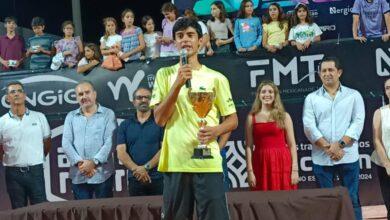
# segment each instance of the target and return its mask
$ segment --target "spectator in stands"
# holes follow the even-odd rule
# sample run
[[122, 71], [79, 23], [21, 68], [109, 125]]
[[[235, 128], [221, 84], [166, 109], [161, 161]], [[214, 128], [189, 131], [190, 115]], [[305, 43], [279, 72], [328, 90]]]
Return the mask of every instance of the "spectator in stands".
[[240, 8], [235, 22], [234, 31], [234, 40], [236, 47], [239, 53], [240, 52], [253, 51], [260, 47], [262, 39], [262, 29], [261, 22], [259, 18], [255, 16], [254, 12], [253, 3], [251, 0], [243, 0], [240, 5]]
[[105, 32], [104, 36], [101, 37], [100, 42], [101, 43], [100, 48], [101, 52], [103, 56], [103, 60], [109, 55], [118, 55], [119, 57], [119, 53], [121, 50], [121, 46], [122, 36], [117, 34], [116, 33], [117, 27], [117, 23], [115, 19], [111, 17], [107, 17], [103, 19], [103, 23], [105, 28]]
[[75, 88], [76, 98], [81, 107], [68, 113], [65, 120], [62, 141], [62, 147], [70, 163], [69, 177], [72, 181], [72, 190], [76, 200], [83, 199], [92, 199], [94, 194], [96, 198], [108, 198], [113, 196], [114, 167], [112, 154], [114, 131], [117, 126], [114, 112], [96, 102], [97, 93], [92, 83], [88, 81], [82, 81], [77, 84]]
[[84, 56], [78, 63], [77, 68], [77, 72], [80, 73], [86, 73], [90, 71], [100, 63], [100, 57], [101, 59], [100, 51], [97, 45], [93, 43], [87, 43], [84, 48]]
[[[229, 219], [226, 201], [225, 191], [223, 187], [222, 162], [219, 152], [219, 148], [216, 138], [235, 129], [238, 125], [236, 111], [229, 87], [229, 83], [225, 76], [218, 72], [210, 69], [198, 62], [198, 50], [202, 34], [200, 25], [195, 20], [187, 18], [178, 19], [173, 29], [173, 33], [178, 50], [184, 48], [188, 51], [188, 65], [177, 65], [161, 68], [157, 73], [151, 103], [154, 108], [154, 115], [156, 123], [161, 126], [165, 126], [164, 136], [158, 170], [164, 173], [164, 190], [163, 219], [192, 219], [195, 202], [199, 219]], [[191, 79], [192, 88], [200, 88], [206, 91], [215, 91], [217, 99], [213, 102], [213, 106], [207, 117], [208, 124], [200, 132], [194, 111], [188, 111], [190, 104], [188, 96], [188, 90], [184, 85], [187, 79]], [[213, 158], [203, 159], [192, 159], [194, 147], [199, 143], [207, 143]], [[225, 120], [219, 125], [219, 116], [225, 116]]]
[[33, 17], [31, 24], [35, 36], [29, 38], [27, 43], [28, 47], [26, 55], [27, 57], [31, 56], [30, 61], [30, 69], [34, 70], [39, 69], [45, 69], [50, 67], [51, 60], [51, 56], [55, 53], [55, 49], [53, 46], [54, 38], [51, 36], [44, 33], [45, 26], [45, 22], [43, 18], [39, 17]]
[[227, 15], [223, 2], [219, 1], [215, 1], [211, 6], [211, 13], [212, 17], [207, 21], [207, 25], [209, 30], [211, 40], [211, 44], [212, 48], [215, 53], [225, 53], [230, 52], [230, 45], [233, 41], [233, 37], [229, 37], [229, 30], [232, 36], [234, 35], [233, 27], [231, 22]]
[[248, 177], [248, 183], [252, 190], [261, 190], [265, 191], [272, 190], [290, 190], [297, 189], [297, 184], [299, 180], [298, 172], [297, 149], [294, 134], [293, 122], [289, 114], [285, 110], [280, 95], [279, 90], [275, 84], [271, 81], [264, 81], [258, 86], [256, 97], [251, 111], [247, 117], [246, 128], [246, 157]]
[[144, 37], [145, 42], [144, 55], [141, 59], [154, 59], [160, 56], [160, 44], [157, 39], [161, 36], [161, 33], [155, 31], [155, 24], [152, 17], [148, 15], [147, 15], [142, 18], [142, 26], [145, 30]]
[[386, 42], [390, 39], [390, 10], [389, 3], [385, 0], [355, 0], [352, 10], [353, 18], [352, 30], [353, 32], [353, 38], [362, 42], [366, 42], [367, 38], [377, 38], [382, 37], [382, 40]]
[[10, 82], [6, 88], [6, 100], [10, 103], [11, 109], [0, 118], [0, 158], [5, 168], [5, 176], [7, 191], [9, 195], [13, 209], [24, 207], [29, 203], [31, 205], [47, 201], [46, 198], [43, 165], [45, 158], [50, 151], [51, 145], [50, 127], [46, 118], [42, 113], [30, 110], [25, 106], [26, 94], [23, 85], [19, 82]]
[[373, 141], [375, 148], [374, 152], [372, 154], [371, 159], [376, 165], [377, 170], [383, 199], [387, 210], [387, 219], [390, 219], [390, 107], [389, 103], [390, 95], [390, 77], [384, 82], [384, 88], [385, 105], [375, 111], [373, 119]]
[[118, 158], [128, 170], [129, 192], [130, 196], [162, 195], [163, 191], [163, 177], [157, 170], [157, 166], [159, 161], [161, 144], [163, 136], [163, 128], [158, 126], [154, 120], [153, 114], [149, 106], [151, 97], [151, 91], [145, 88], [138, 88], [134, 93], [133, 100], [133, 104], [136, 109], [136, 113], [128, 119], [121, 123], [118, 130], [117, 137], [117, 150]]
[[64, 21], [62, 24], [62, 30], [64, 34], [64, 38], [54, 43], [56, 49], [56, 53], [62, 53], [62, 54], [64, 58], [63, 66], [68, 66], [66, 67], [73, 68], [77, 64], [79, 57], [79, 55], [83, 53], [83, 46], [79, 36], [75, 37], [74, 36], [74, 25], [72, 21], [68, 20], [69, 21]]
[[308, 95], [305, 99], [303, 111], [303, 119], [304, 131], [306, 136], [313, 146], [312, 150], [313, 172], [316, 178], [318, 185], [322, 188], [330, 188], [334, 186], [333, 181], [336, 172], [341, 180], [341, 185], [347, 188], [354, 208], [356, 220], [361, 220], [362, 216], [358, 192], [359, 186], [359, 146], [358, 141], [363, 129], [365, 114], [365, 109], [363, 99], [360, 93], [356, 90], [346, 87], [341, 84], [339, 79], [343, 72], [341, 65], [338, 59], [334, 57], [325, 57], [320, 64], [320, 76], [322, 83], [322, 87]]
[[158, 42], [161, 44], [160, 53], [160, 57], [177, 56], [178, 56], [178, 52], [176, 47], [175, 46], [173, 38], [172, 29], [178, 17], [178, 11], [175, 5], [170, 2], [167, 2], [162, 5], [161, 11], [165, 18], [164, 18], [162, 22], [163, 36], [158, 38]]
[[11, 70], [18, 69], [22, 63], [24, 58], [25, 47], [24, 46], [24, 40], [20, 36], [16, 34], [17, 22], [16, 18], [12, 17], [6, 17], [4, 21], [6, 30], [6, 34], [0, 37], [0, 62], [2, 65], [2, 70], [8, 71]]
[[281, 50], [284, 47], [288, 45], [288, 23], [286, 19], [282, 9], [278, 3], [271, 3], [268, 8], [267, 12], [265, 16], [263, 16], [263, 39], [262, 44], [265, 49], [270, 52], [273, 53], [277, 52], [277, 50]]
[[[214, 52], [211, 47], [209, 34], [208, 33], [208, 29], [204, 22], [200, 21], [195, 13], [192, 9], [186, 9], [184, 12], [184, 17], [185, 17], [196, 20], [199, 24], [201, 27], [203, 36], [201, 42], [198, 53], [201, 54], [205, 54], [208, 56], [212, 56]], [[206, 51], [207, 49], [207, 53]]]
[[143, 34], [141, 28], [134, 25], [134, 21], [135, 17], [134, 12], [130, 9], [126, 9], [122, 12], [121, 17], [122, 21], [124, 24], [125, 28], [121, 33], [122, 39], [121, 43], [122, 51], [120, 54], [120, 58], [124, 61], [126, 62], [140, 59], [141, 55], [141, 53], [145, 47], [145, 43]]
[[291, 19], [291, 28], [289, 34], [288, 40], [290, 41], [291, 45], [296, 47], [300, 51], [304, 51], [309, 48], [312, 43], [320, 41], [322, 32], [316, 23], [314, 23], [309, 11], [308, 6], [302, 3], [298, 3], [295, 8], [293, 15]]

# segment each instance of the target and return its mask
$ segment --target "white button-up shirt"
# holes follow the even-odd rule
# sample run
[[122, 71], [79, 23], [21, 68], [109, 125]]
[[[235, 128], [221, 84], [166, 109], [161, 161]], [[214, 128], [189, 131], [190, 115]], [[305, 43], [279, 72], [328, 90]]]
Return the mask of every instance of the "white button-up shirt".
[[[314, 165], [331, 166], [337, 164], [342, 164], [355, 162], [359, 159], [358, 144], [358, 140], [363, 129], [365, 116], [365, 111], [363, 99], [360, 93], [356, 90], [341, 85], [334, 99], [329, 95], [323, 87], [322, 87], [308, 95], [305, 100], [303, 112], [303, 119], [304, 131], [306, 136], [313, 146], [312, 151], [312, 158]], [[332, 160], [321, 148], [315, 145], [315, 142], [321, 138], [323, 138], [330, 143], [338, 142], [344, 135], [352, 138], [355, 140], [351, 146], [347, 146], [344, 148], [345, 154], [341, 160], [337, 161]]]
[[26, 109], [25, 115], [21, 119], [15, 115], [10, 111], [2, 116], [0, 119], [0, 142], [3, 147], [4, 152], [3, 161], [3, 166], [15, 166], [19, 167], [30, 166], [44, 163], [44, 145], [43, 140], [49, 138], [51, 134], [50, 128], [47, 119], [42, 113]]

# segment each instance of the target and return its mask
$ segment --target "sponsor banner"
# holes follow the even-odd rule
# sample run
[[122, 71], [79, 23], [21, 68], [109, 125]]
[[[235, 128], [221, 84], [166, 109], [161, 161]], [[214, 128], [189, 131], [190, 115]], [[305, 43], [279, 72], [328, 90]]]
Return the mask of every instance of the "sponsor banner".
[[[285, 12], [292, 13], [295, 6], [299, 3], [303, 3], [309, 6], [311, 15], [313, 16], [314, 20], [320, 27], [323, 32], [322, 39], [335, 39], [352, 37], [352, 16], [351, 11], [353, 6], [354, 0], [268, 0], [260, 1], [257, 0], [253, 1], [256, 15], [260, 17], [265, 14], [267, 9], [270, 4], [275, 2], [279, 3]], [[180, 11], [183, 11], [188, 8], [192, 8], [205, 22], [210, 16], [210, 5], [216, 0], [173, 0], [172, 2], [177, 6]], [[231, 18], [235, 18], [240, 6], [241, 0], [222, 0]]]
[[[313, 45], [309, 50], [304, 53], [299, 52], [292, 48], [286, 48], [277, 54], [271, 54], [261, 51], [240, 55], [234, 53], [206, 58], [201, 58], [201, 62], [211, 68], [220, 71], [229, 79], [234, 100], [237, 107], [239, 119], [239, 128], [233, 132], [227, 145], [228, 149], [227, 155], [228, 159], [229, 177], [234, 188], [248, 188], [246, 171], [244, 129], [245, 120], [255, 96], [256, 89], [260, 82], [265, 79], [274, 81], [279, 87], [287, 110], [293, 119], [299, 159], [300, 175], [301, 180], [299, 188], [316, 188], [315, 178], [312, 172], [312, 164], [310, 154], [312, 147], [304, 135], [302, 124], [302, 109], [305, 96], [319, 87], [321, 83], [317, 73], [319, 63], [322, 58], [330, 55], [339, 57], [345, 68], [341, 80], [344, 85], [354, 88], [360, 91], [364, 98], [366, 109], [366, 120], [364, 130], [359, 141], [360, 161], [361, 170], [360, 179], [360, 191], [362, 205], [377, 204], [382, 203], [376, 174], [372, 168], [372, 164], [369, 157], [373, 149], [371, 125], [373, 112], [383, 103], [383, 82], [385, 78], [390, 76], [390, 52], [388, 44], [377, 41], [371, 41], [365, 44], [352, 41], [328, 41]], [[30, 109], [43, 112], [48, 117], [52, 131], [53, 144], [52, 150], [45, 163], [46, 190], [49, 201], [69, 200], [73, 198], [68, 177], [69, 163], [61, 147], [61, 138], [64, 118], [69, 111], [79, 108], [75, 98], [74, 88], [77, 83], [83, 80], [89, 80], [94, 84], [98, 95], [98, 101], [103, 105], [113, 109], [116, 113], [119, 123], [133, 112], [132, 100], [134, 91], [139, 87], [152, 88], [157, 70], [162, 67], [177, 63], [177, 58], [157, 59], [149, 64], [141, 62], [134, 62], [126, 65], [124, 69], [114, 72], [98, 68], [86, 75], [77, 74], [74, 70], [64, 69], [53, 72], [37, 72], [3, 73], [0, 80], [1, 96], [1, 102], [0, 115], [8, 111], [8, 104], [5, 98], [6, 85], [11, 81], [19, 80], [24, 84], [27, 95], [27, 104]], [[116, 169], [115, 178], [115, 196], [127, 196], [126, 170], [118, 161], [114, 152]], [[4, 176], [4, 169], [0, 165], [0, 209], [8, 209], [9, 205]]]

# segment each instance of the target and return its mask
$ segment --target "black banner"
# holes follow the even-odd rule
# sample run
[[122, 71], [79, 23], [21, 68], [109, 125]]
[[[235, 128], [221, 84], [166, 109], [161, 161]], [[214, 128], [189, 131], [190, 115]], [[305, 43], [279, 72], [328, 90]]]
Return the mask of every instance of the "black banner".
[[[273, 80], [279, 87], [287, 110], [293, 118], [299, 158], [299, 163], [301, 180], [299, 188], [316, 188], [315, 179], [312, 173], [312, 166], [310, 154], [311, 146], [303, 133], [302, 118], [302, 109], [305, 96], [318, 88], [321, 84], [317, 71], [319, 61], [325, 56], [338, 56], [345, 67], [341, 80], [344, 85], [359, 90], [364, 97], [366, 109], [366, 120], [364, 130], [359, 143], [361, 172], [360, 177], [360, 191], [362, 205], [377, 204], [382, 203], [376, 174], [372, 169], [370, 155], [373, 149], [371, 125], [373, 112], [382, 105], [383, 80], [390, 75], [390, 54], [388, 44], [377, 41], [371, 41], [365, 44], [347, 40], [339, 42], [328, 41], [313, 45], [309, 50], [304, 53], [297, 51], [293, 48], [285, 48], [277, 54], [272, 54], [261, 51], [244, 54], [227, 54], [205, 58], [201, 58], [201, 62], [211, 68], [219, 71], [226, 75], [230, 82], [232, 92], [237, 108], [240, 122], [239, 127], [233, 134], [228, 144], [228, 158], [229, 176], [234, 188], [243, 188], [248, 186], [246, 182], [244, 132], [245, 119], [253, 101], [257, 87], [262, 80]], [[78, 108], [74, 92], [75, 85], [82, 80], [89, 80], [93, 82], [98, 94], [98, 100], [102, 105], [114, 109], [117, 115], [119, 123], [133, 111], [132, 100], [134, 91], [140, 86], [149, 88], [153, 87], [156, 71], [161, 67], [177, 63], [177, 58], [165, 58], [153, 61], [149, 64], [142, 62], [134, 62], [126, 65], [124, 69], [114, 72], [98, 68], [86, 75], [78, 74], [74, 70], [64, 69], [53, 72], [34, 72], [2, 73], [0, 83], [2, 89], [0, 114], [6, 114], [8, 105], [5, 100], [5, 87], [10, 81], [19, 80], [24, 84], [28, 99], [27, 100], [29, 109], [44, 112], [49, 120], [52, 130], [53, 148], [45, 164], [46, 189], [49, 201], [67, 200], [72, 198], [68, 176], [69, 163], [61, 147], [62, 124], [67, 112]], [[116, 161], [115, 196], [127, 196], [126, 170]], [[9, 209], [9, 201], [6, 191], [3, 168], [0, 166], [0, 209]]]

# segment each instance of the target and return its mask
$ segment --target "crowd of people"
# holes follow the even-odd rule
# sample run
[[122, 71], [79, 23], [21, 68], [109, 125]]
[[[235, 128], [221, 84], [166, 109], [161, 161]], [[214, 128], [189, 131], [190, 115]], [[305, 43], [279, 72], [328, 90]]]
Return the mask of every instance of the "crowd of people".
[[[100, 39], [100, 46], [92, 43], [83, 43], [79, 37], [74, 35], [74, 24], [70, 21], [64, 21], [61, 27], [63, 32], [63, 39], [55, 40], [52, 35], [45, 34], [45, 20], [40, 17], [34, 17], [31, 22], [31, 27], [35, 35], [25, 42], [20, 36], [16, 35], [17, 20], [13, 17], [7, 17], [4, 21], [7, 33], [0, 38], [0, 61], [3, 71], [10, 71], [20, 69], [26, 58], [30, 58], [29, 63], [24, 65], [33, 70], [50, 68], [54, 70], [61, 68], [70, 68], [77, 67], [77, 72], [86, 73], [98, 65], [111, 70], [116, 70], [122, 68], [124, 63], [136, 60], [154, 59], [159, 57], [178, 56], [179, 53], [173, 39], [172, 28], [177, 20], [186, 17], [196, 19], [202, 28], [202, 42], [198, 52], [208, 56], [218, 53], [224, 53], [235, 51], [242, 53], [263, 48], [269, 52], [274, 53], [289, 45], [297, 48], [297, 50], [304, 51], [312, 44], [321, 40], [322, 31], [312, 18], [308, 6], [303, 3], [298, 3], [292, 13], [286, 14], [278, 3], [270, 3], [265, 13], [260, 18], [254, 11], [254, 3], [250, 0], [242, 0], [237, 15], [233, 18], [229, 18], [222, 1], [216, 1], [211, 4], [210, 9], [211, 16], [206, 23], [200, 20], [192, 9], [186, 9], [181, 16], [175, 5], [169, 2], [162, 5], [161, 12], [164, 17], [161, 24], [162, 32], [157, 31], [153, 17], [148, 15], [143, 16], [141, 20], [141, 27], [135, 26], [135, 13], [129, 9], [122, 10], [120, 25], [114, 17], [103, 18], [104, 34]], [[353, 16], [353, 38], [362, 42], [370, 38], [380, 37], [385, 41], [389, 40], [390, 27], [389, 6], [385, 0], [372, 0], [368, 2], [361, 0], [356, 0], [352, 10]], [[122, 30], [118, 32], [120, 26], [124, 26]]]
[[[253, 2], [244, 0], [234, 27], [227, 17], [219, 17], [222, 10], [219, 1], [211, 5], [212, 19], [203, 26], [191, 10], [187, 10], [183, 18], [179, 18], [173, 4], [167, 2], [162, 9], [165, 18], [163, 22], [164, 35], [156, 35], [152, 17], [144, 17], [142, 23], [148, 31], [144, 35], [139, 27], [134, 26], [134, 12], [130, 10], [123, 11], [122, 18], [125, 28], [120, 35], [116, 33], [117, 22], [112, 18], [103, 19], [106, 31], [101, 39], [100, 51], [95, 43], [83, 45], [78, 37], [73, 37], [73, 25], [69, 22], [63, 24], [64, 38], [55, 44], [56, 51], [64, 51], [56, 58], [67, 62], [66, 66], [85, 70], [100, 63], [100, 53], [105, 57], [116, 56], [123, 61], [162, 56], [172, 56], [182, 49], [187, 50], [187, 63], [182, 63], [182, 57], [176, 65], [162, 68], [157, 72], [153, 92], [146, 88], [138, 88], [134, 93], [133, 104], [137, 112], [118, 126], [114, 111], [103, 106], [97, 102], [97, 93], [92, 82], [80, 81], [75, 88], [79, 108], [69, 112], [65, 119], [62, 140], [62, 147], [70, 163], [70, 177], [74, 199], [108, 198], [113, 196], [114, 171], [112, 150], [116, 149], [118, 158], [128, 170], [128, 188], [130, 196], [163, 195], [164, 201], [162, 212], [162, 219], [192, 219], [195, 202], [198, 219], [229, 219], [225, 192], [229, 190], [226, 162], [223, 151], [230, 134], [238, 125], [238, 119], [228, 80], [224, 75], [200, 63], [198, 56], [200, 51], [210, 55], [219, 49], [224, 52], [228, 51], [233, 40], [239, 52], [253, 51], [261, 45], [272, 53], [291, 43], [300, 50], [305, 50], [312, 42], [320, 40], [320, 30], [310, 19], [307, 6], [299, 3], [295, 9], [296, 16], [292, 23], [297, 25], [289, 29], [289, 23], [284, 22], [281, 7], [276, 2], [269, 6], [267, 18], [262, 23], [253, 14]], [[325, 57], [318, 68], [322, 86], [307, 96], [303, 108], [303, 129], [312, 146], [313, 171], [320, 188], [331, 188], [336, 174], [340, 177], [341, 184], [348, 188], [357, 219], [362, 219], [359, 197], [359, 160], [358, 141], [363, 129], [365, 114], [363, 98], [358, 91], [341, 84], [340, 77], [343, 73], [342, 63], [335, 57]], [[284, 108], [278, 87], [272, 81], [263, 81], [258, 87], [253, 105], [246, 122], [246, 155], [248, 183], [252, 190], [295, 190], [299, 181], [298, 158], [294, 132], [297, 128]], [[12, 108], [0, 118], [0, 158], [5, 166], [7, 190], [13, 209], [46, 201], [45, 187], [43, 173], [43, 162], [51, 147], [49, 124], [42, 113], [28, 109], [25, 104], [26, 95], [22, 82], [12, 82], [7, 85], [6, 98]], [[377, 165], [381, 188], [386, 207], [390, 210], [389, 183], [390, 170], [389, 117], [390, 78], [383, 83], [387, 104], [374, 113], [373, 126], [375, 150], [372, 156], [373, 162]], [[32, 66], [43, 66], [54, 50], [51, 39], [43, 34], [44, 22], [39, 18], [33, 18], [33, 30], [38, 35], [28, 40], [33, 45], [27, 51], [28, 56], [46, 56], [31, 62]], [[213, 91], [216, 97], [206, 118], [207, 125], [200, 127], [188, 96], [192, 88], [204, 91]], [[192, 157], [197, 143], [207, 144], [211, 157], [201, 159]], [[152, 41], [161, 43], [160, 51], [155, 47], [144, 50]], [[83, 51], [85, 57], [77, 64], [78, 56]], [[384, 40], [388, 40], [388, 34], [380, 34]], [[7, 28], [16, 22], [6, 22]], [[20, 37], [13, 36], [17, 43]], [[385, 21], [389, 17], [386, 10]], [[206, 44], [203, 39], [211, 39]], [[361, 36], [356, 39], [364, 41]]]

